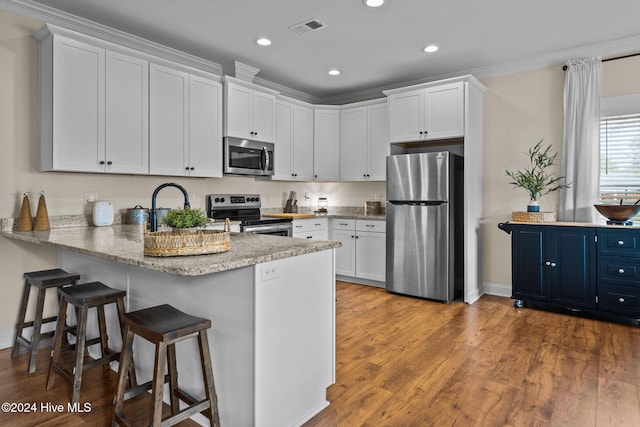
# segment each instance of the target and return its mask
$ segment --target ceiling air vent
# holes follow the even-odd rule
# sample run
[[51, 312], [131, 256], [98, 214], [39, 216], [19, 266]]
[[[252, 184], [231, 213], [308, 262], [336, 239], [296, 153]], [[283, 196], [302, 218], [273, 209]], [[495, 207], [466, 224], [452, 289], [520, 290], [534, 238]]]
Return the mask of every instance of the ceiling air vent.
[[324, 23], [314, 18], [301, 23], [294, 25], [289, 28], [298, 34], [301, 35], [314, 31], [327, 27]]

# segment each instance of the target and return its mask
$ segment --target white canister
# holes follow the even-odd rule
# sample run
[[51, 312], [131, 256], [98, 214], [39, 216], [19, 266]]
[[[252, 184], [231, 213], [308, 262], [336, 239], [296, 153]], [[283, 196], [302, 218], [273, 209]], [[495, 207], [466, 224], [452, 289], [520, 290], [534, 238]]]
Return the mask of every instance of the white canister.
[[114, 209], [112, 203], [107, 201], [98, 201], [94, 203], [93, 214], [93, 222], [95, 226], [108, 226], [113, 224], [114, 218]]

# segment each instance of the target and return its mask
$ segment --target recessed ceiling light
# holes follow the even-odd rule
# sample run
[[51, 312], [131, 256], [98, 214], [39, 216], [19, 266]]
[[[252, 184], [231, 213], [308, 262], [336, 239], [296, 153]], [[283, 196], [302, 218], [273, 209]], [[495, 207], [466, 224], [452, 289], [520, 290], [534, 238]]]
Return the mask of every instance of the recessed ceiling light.
[[431, 44], [429, 45], [424, 47], [423, 50], [424, 52], [431, 53], [435, 52], [439, 50], [439, 48], [437, 45]]
[[371, 7], [377, 7], [381, 6], [384, 2], [384, 0], [363, 0], [363, 2], [366, 6]]
[[267, 46], [271, 45], [272, 41], [267, 38], [263, 37], [256, 39], [256, 43], [261, 46]]
[[340, 71], [336, 69], [332, 69], [328, 71], [328, 74], [332, 76], [336, 76], [340, 74]]

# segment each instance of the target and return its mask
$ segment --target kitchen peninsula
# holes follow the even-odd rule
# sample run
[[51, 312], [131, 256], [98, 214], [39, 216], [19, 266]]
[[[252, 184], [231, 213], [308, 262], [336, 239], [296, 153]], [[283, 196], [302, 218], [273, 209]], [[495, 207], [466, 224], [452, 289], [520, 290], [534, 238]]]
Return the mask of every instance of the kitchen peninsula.
[[[218, 254], [182, 257], [153, 258], [143, 255], [143, 234], [140, 226], [122, 225], [91, 227], [76, 218], [59, 221], [53, 218], [51, 231], [31, 232], [13, 232], [13, 219], [2, 219], [2, 235], [9, 239], [58, 248], [60, 267], [81, 275], [81, 282], [99, 280], [112, 287], [127, 290], [127, 310], [133, 310], [168, 303], [185, 312], [213, 320], [209, 336], [221, 424], [229, 426], [286, 426], [300, 425], [328, 405], [325, 389], [335, 381], [335, 280], [334, 249], [341, 245], [336, 242], [286, 238], [253, 234], [231, 233], [231, 251]], [[195, 344], [187, 341], [177, 344], [180, 384], [188, 392], [199, 395], [204, 393]], [[136, 339], [134, 346], [136, 367], [139, 381], [150, 379], [153, 362], [151, 343]], [[117, 319], [114, 312], [107, 312], [111, 343], [118, 349], [121, 343], [117, 331]], [[97, 326], [89, 324], [89, 330]]]

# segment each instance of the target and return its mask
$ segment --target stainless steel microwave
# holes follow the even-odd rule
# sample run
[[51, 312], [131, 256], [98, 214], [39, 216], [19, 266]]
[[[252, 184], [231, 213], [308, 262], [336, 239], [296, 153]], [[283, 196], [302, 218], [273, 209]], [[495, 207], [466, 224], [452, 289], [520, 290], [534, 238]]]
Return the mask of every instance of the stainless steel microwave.
[[274, 151], [275, 145], [271, 143], [233, 137], [224, 137], [224, 166], [223, 170], [224, 174], [231, 175], [266, 176], [270, 176], [274, 174]]

